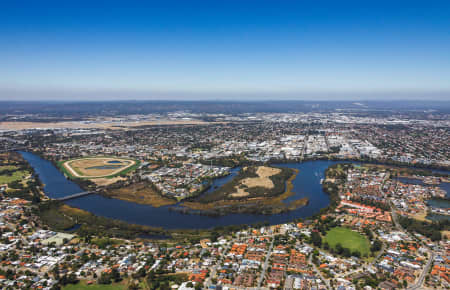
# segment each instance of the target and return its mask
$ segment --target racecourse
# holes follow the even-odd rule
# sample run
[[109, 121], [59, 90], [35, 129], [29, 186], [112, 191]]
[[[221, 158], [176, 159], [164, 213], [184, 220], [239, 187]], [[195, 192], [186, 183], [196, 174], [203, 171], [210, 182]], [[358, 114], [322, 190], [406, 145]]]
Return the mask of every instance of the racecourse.
[[135, 160], [121, 158], [105, 157], [86, 157], [67, 161], [63, 163], [63, 167], [73, 176], [79, 178], [98, 178], [115, 176], [116, 175], [137, 164]]

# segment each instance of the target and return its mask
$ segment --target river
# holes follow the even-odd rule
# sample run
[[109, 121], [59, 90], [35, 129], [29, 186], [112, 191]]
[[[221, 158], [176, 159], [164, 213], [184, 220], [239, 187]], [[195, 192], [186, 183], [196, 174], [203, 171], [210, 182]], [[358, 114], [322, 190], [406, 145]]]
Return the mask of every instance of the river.
[[[329, 204], [329, 197], [322, 189], [320, 181], [324, 176], [324, 172], [330, 165], [338, 163], [349, 163], [344, 161], [315, 160], [300, 163], [284, 164], [275, 164], [275, 165], [298, 169], [299, 173], [293, 181], [293, 196], [289, 197], [289, 201], [307, 197], [309, 201], [308, 205], [286, 213], [270, 215], [238, 214], [230, 214], [223, 216], [214, 217], [191, 214], [186, 214], [169, 210], [170, 206], [165, 206], [157, 208], [151, 206], [110, 198], [95, 194], [67, 201], [65, 203], [71, 206], [85, 210], [99, 216], [121, 220], [125, 222], [169, 229], [195, 229], [244, 224], [252, 224], [260, 222], [267, 222], [271, 224], [278, 224], [292, 221], [297, 218], [305, 218], [317, 213]], [[44, 186], [44, 193], [51, 198], [59, 198], [83, 191], [78, 185], [68, 179], [50, 162], [32, 153], [26, 152], [20, 152], [33, 168]], [[224, 177], [213, 182], [213, 187], [222, 185], [229, 180], [238, 172], [235, 168], [230, 176]]]

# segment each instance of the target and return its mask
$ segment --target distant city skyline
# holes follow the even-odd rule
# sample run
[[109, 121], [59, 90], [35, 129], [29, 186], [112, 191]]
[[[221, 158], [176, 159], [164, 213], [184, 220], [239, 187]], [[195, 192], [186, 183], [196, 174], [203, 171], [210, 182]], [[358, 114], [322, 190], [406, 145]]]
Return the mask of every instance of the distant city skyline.
[[122, 1], [45, 1], [33, 2], [9, 1], [0, 4], [0, 100], [162, 100], [221, 100], [316, 99], [324, 100], [419, 99], [450, 100], [450, 1], [444, 1], [190, 1], [138, 2]]

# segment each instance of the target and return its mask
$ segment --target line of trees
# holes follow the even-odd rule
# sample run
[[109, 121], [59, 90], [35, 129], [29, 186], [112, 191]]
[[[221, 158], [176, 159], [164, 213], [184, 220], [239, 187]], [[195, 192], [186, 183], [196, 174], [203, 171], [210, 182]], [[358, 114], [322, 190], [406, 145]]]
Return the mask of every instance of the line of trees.
[[429, 238], [433, 241], [438, 241], [442, 239], [441, 231], [446, 230], [450, 230], [450, 220], [445, 220], [434, 222], [421, 221], [403, 216], [399, 216], [398, 220], [401, 226], [411, 232], [416, 232]]

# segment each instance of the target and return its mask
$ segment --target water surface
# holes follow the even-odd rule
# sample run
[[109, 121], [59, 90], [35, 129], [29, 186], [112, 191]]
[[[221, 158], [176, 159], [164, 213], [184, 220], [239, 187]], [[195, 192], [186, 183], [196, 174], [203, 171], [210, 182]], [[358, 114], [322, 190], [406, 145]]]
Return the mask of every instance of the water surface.
[[[321, 180], [324, 176], [325, 170], [330, 166], [337, 163], [351, 163], [347, 161], [314, 160], [300, 163], [278, 164], [273, 165], [284, 167], [295, 168], [300, 171], [292, 182], [294, 195], [288, 198], [287, 202], [303, 198], [309, 198], [309, 203], [305, 206], [290, 212], [271, 215], [239, 214], [229, 214], [224, 216], [214, 217], [191, 214], [186, 214], [169, 210], [170, 206], [156, 208], [151, 206], [110, 198], [95, 194], [86, 196], [76, 199], [65, 201], [68, 205], [88, 211], [96, 215], [120, 220], [130, 223], [173, 229], [211, 228], [221, 226], [244, 224], [252, 224], [260, 222], [267, 222], [271, 224], [277, 224], [289, 222], [295, 219], [309, 217], [317, 213], [323, 208], [329, 205], [329, 197], [322, 189]], [[58, 198], [84, 191], [78, 185], [68, 179], [50, 162], [28, 152], [20, 152], [35, 170], [43, 184], [45, 194], [51, 198]], [[207, 192], [212, 192], [216, 186], [221, 186], [230, 181], [238, 172], [240, 168], [234, 168], [230, 175], [214, 180], [212, 186]]]

